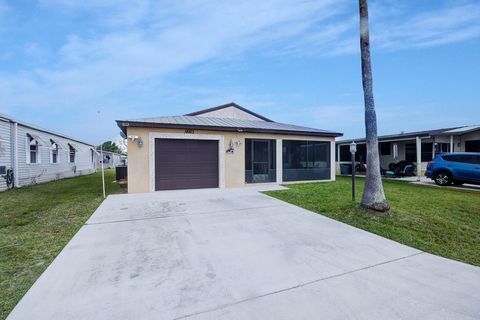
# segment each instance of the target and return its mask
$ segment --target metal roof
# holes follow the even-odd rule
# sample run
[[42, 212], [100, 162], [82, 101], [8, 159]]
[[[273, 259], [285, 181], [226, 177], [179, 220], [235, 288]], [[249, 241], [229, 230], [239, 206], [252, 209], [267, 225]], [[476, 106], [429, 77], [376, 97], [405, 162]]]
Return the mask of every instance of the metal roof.
[[462, 134], [478, 130], [480, 130], [480, 125], [472, 125], [470, 126], [466, 126], [453, 129], [442, 132], [445, 134]]
[[301, 135], [330, 136], [342, 136], [342, 133], [281, 123], [264, 121], [249, 120], [226, 118], [220, 118], [192, 116], [173, 116], [157, 117], [129, 120], [117, 120], [118, 126], [125, 132], [127, 126], [142, 127], [184, 128], [213, 130], [220, 131], [255, 132], [278, 133]]
[[230, 102], [230, 103], [225, 104], [215, 107], [205, 109], [190, 113], [184, 115], [187, 116], [195, 116], [200, 115], [214, 111], [227, 108], [229, 107], [233, 107], [245, 112], [256, 117], [260, 120], [269, 121], [267, 122], [272, 122], [274, 121], [270, 119], [256, 113], [252, 111], [242, 107], [234, 102]]
[[[399, 140], [412, 138], [419, 137], [426, 137], [438, 135], [459, 135], [480, 129], [480, 126], [461, 126], [457, 127], [445, 128], [411, 132], [403, 132], [398, 134], [394, 134], [378, 136], [378, 141], [395, 140]], [[366, 138], [359, 138], [357, 139], [349, 139], [345, 140], [337, 141], [337, 144], [345, 144], [349, 143], [353, 141], [358, 142], [365, 142]]]

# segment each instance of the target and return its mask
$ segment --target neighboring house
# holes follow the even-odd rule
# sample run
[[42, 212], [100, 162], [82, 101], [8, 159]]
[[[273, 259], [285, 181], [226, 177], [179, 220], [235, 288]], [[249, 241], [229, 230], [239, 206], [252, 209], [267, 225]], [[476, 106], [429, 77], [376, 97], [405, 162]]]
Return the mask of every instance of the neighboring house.
[[303, 127], [275, 122], [233, 103], [224, 105], [180, 116], [172, 116], [131, 120], [118, 120], [117, 124], [128, 138], [128, 189], [131, 193], [173, 189], [241, 187], [253, 183], [278, 183], [300, 181], [335, 180], [335, 159], [334, 154], [335, 140], [341, 133]]
[[[127, 161], [127, 156], [120, 154], [108, 151], [103, 151], [103, 161], [104, 167], [105, 169], [112, 168], [123, 165], [126, 165]], [[96, 163], [96, 167], [99, 168], [101, 167], [101, 161], [102, 157], [100, 153], [100, 150], [97, 149]]]
[[[426, 168], [428, 162], [434, 158], [436, 153], [457, 152], [480, 152], [480, 125], [474, 125], [470, 126], [464, 126], [442, 129], [438, 129], [388, 135], [378, 137], [381, 168], [388, 169], [390, 163], [395, 163], [403, 160], [414, 163], [422, 169], [417, 171], [417, 175], [421, 175]], [[349, 144], [354, 140], [357, 144], [356, 162], [362, 163], [366, 163], [366, 151], [365, 138], [360, 139], [354, 139], [337, 141], [337, 166], [342, 163], [351, 163], [351, 157], [349, 149]]]
[[7, 116], [0, 114], [0, 191], [7, 189], [7, 173], [13, 173], [14, 187], [22, 187], [27, 185], [55, 180], [73, 176], [91, 173], [95, 171], [95, 165], [96, 151], [92, 145], [73, 138], [28, 124]]

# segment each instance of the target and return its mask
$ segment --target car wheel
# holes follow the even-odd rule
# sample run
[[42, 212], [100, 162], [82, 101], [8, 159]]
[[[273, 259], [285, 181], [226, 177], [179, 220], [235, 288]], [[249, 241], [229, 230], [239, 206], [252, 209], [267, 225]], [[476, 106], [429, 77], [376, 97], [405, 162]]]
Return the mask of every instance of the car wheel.
[[442, 186], [446, 186], [451, 184], [453, 179], [452, 178], [451, 174], [445, 171], [440, 171], [435, 174], [434, 180], [436, 184]]

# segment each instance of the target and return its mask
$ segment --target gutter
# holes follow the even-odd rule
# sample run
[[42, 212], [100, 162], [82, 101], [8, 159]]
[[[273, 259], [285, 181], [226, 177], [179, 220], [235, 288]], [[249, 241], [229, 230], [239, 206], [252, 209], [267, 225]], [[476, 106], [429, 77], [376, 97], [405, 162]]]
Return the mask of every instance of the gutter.
[[[396, 142], [408, 140], [411, 140], [417, 137], [426, 138], [430, 138], [432, 137], [428, 134], [423, 134], [418, 135], [410, 135], [396, 138], [392, 137], [382, 138], [383, 137], [378, 137], [378, 142]], [[348, 145], [352, 142], [361, 143], [361, 144], [366, 143], [366, 139], [364, 138], [360, 138], [358, 139], [352, 139], [336, 141], [336, 145]]]
[[126, 135], [126, 127], [140, 127], [147, 128], [151, 127], [158, 128], [189, 129], [207, 130], [216, 131], [239, 132], [254, 133], [263, 133], [282, 134], [315, 136], [330, 137], [339, 137], [344, 135], [342, 133], [334, 132], [322, 132], [300, 131], [290, 130], [268, 129], [249, 128], [239, 127], [231, 127], [209, 126], [198, 125], [178, 124], [172, 124], [152, 123], [142, 122], [128, 121], [116, 120], [118, 126]]

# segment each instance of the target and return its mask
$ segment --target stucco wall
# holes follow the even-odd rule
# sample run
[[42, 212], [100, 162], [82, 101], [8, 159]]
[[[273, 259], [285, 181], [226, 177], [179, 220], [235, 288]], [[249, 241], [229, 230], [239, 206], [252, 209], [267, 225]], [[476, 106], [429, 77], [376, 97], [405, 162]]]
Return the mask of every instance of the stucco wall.
[[[327, 141], [332, 142], [331, 149], [332, 155], [334, 155], [334, 138], [324, 137], [316, 137], [285, 135], [264, 134], [248, 133], [225, 132], [202, 130], [195, 130], [194, 135], [220, 135], [224, 137], [223, 150], [219, 150], [224, 153], [224, 167], [225, 187], [229, 188], [245, 186], [245, 139], [249, 138], [270, 139], [312, 140], [319, 141]], [[150, 152], [150, 133], [170, 133], [185, 134], [185, 130], [179, 129], [143, 128], [131, 127], [127, 129], [127, 135], [141, 137], [144, 143], [140, 148], [136, 142], [128, 141], [128, 155], [129, 159], [128, 170], [128, 189], [129, 193], [133, 193], [150, 192]], [[235, 148], [234, 154], [225, 154], [231, 140], [238, 140], [241, 144]], [[335, 163], [331, 156], [331, 166], [334, 168]], [[332, 179], [336, 178], [333, 173]]]

